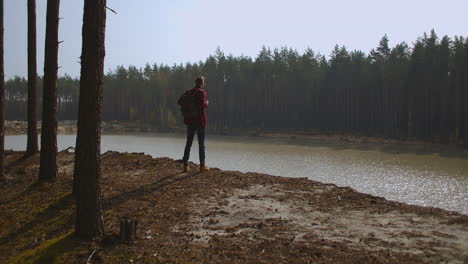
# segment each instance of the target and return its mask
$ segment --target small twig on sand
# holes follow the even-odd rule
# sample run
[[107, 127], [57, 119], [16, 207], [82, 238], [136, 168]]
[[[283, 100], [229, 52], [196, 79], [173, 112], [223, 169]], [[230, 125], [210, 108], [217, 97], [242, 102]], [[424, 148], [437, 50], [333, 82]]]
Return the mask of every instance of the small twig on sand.
[[98, 249], [94, 249], [94, 250], [89, 257], [86, 263], [88, 264], [92, 263], [91, 262], [90, 263], [91, 259], [97, 250]]
[[100, 155], [100, 157], [101, 159], [110, 154], [112, 154], [112, 152], [110, 151], [108, 151]]
[[33, 246], [33, 248], [37, 246], [39, 244], [38, 237], [35, 237], [35, 239], [31, 245], [32, 248]]
[[106, 6], [106, 10], [107, 9], [114, 13], [115, 14], [116, 14], [118, 13], [114, 10]]

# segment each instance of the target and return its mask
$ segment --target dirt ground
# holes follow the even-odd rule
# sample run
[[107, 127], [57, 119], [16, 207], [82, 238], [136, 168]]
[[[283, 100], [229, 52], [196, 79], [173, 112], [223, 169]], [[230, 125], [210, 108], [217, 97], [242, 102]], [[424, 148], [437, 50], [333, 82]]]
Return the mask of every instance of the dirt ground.
[[[6, 152], [6, 166], [7, 184], [0, 187], [0, 263], [87, 263], [152, 263], [468, 263], [468, 216], [439, 209], [408, 205], [357, 192], [349, 188], [344, 188], [300, 178], [287, 178], [255, 173], [242, 173], [234, 171], [224, 171], [214, 168], [209, 172], [199, 173], [197, 165], [191, 164], [189, 173], [182, 173], [182, 165], [169, 158], [156, 158], [140, 153], [127, 153], [107, 152], [102, 155], [101, 188], [106, 237], [101, 241], [89, 243], [78, 242], [73, 238], [74, 204], [70, 194], [71, 188], [74, 154], [67, 152], [59, 153], [59, 178], [54, 182], [36, 184], [39, 159], [38, 155], [22, 159], [22, 152]], [[120, 219], [124, 216], [138, 218], [138, 239], [132, 242], [121, 242], [118, 237]]]

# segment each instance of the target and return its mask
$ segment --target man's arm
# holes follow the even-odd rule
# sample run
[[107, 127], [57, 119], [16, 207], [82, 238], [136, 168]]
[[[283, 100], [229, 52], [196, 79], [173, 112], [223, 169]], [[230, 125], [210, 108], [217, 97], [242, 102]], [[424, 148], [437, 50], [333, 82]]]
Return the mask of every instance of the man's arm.
[[182, 103], [182, 99], [186, 92], [184, 92], [179, 98], [177, 102], [178, 105], [181, 105]]
[[207, 96], [205, 91], [203, 90], [201, 90], [200, 95], [200, 102], [203, 108], [207, 108], [208, 106]]

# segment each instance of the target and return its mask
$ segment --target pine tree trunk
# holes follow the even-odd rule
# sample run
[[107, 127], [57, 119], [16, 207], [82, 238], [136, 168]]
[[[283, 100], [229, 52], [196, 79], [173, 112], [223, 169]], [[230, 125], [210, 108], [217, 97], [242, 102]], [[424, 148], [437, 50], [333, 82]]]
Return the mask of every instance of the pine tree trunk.
[[5, 181], [4, 170], [4, 93], [5, 89], [4, 70], [4, 5], [3, 0], [0, 0], [0, 182]]
[[104, 233], [100, 196], [99, 178], [100, 172], [100, 146], [102, 111], [102, 87], [104, 75], [103, 74], [105, 50], [105, 42], [106, 0], [85, 0], [84, 5], [84, 12], [82, 34], [82, 45], [80, 91], [77, 140], [76, 147], [74, 175], [74, 191], [77, 199], [76, 230], [76, 234], [80, 237], [89, 239], [102, 237]]
[[28, 110], [28, 129], [27, 146], [26, 153], [31, 154], [36, 153], [38, 150], [37, 117], [36, 91], [37, 89], [37, 73], [36, 50], [36, 5], [35, 0], [28, 0], [28, 102], [27, 106]]
[[463, 69], [464, 69], [463, 75], [462, 100], [462, 109], [463, 113], [462, 115], [463, 125], [462, 123], [463, 131], [463, 144], [464, 146], [468, 146], [468, 40], [465, 40], [465, 46], [464, 65]]
[[55, 179], [57, 176], [57, 166], [56, 162], [57, 156], [57, 120], [56, 116], [57, 110], [57, 83], [58, 61], [58, 38], [59, 6], [60, 0], [47, 0], [47, 7], [46, 29], [45, 52], [44, 80], [43, 91], [43, 101], [42, 122], [41, 143], [40, 166], [39, 179]]

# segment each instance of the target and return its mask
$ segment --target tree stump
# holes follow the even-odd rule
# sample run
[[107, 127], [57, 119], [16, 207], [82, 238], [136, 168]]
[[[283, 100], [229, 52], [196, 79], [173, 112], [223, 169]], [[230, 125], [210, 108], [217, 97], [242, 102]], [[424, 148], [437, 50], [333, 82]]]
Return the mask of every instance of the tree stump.
[[125, 217], [120, 220], [120, 240], [123, 241], [132, 241], [136, 239], [137, 237], [137, 226], [138, 222], [137, 219], [129, 219]]

